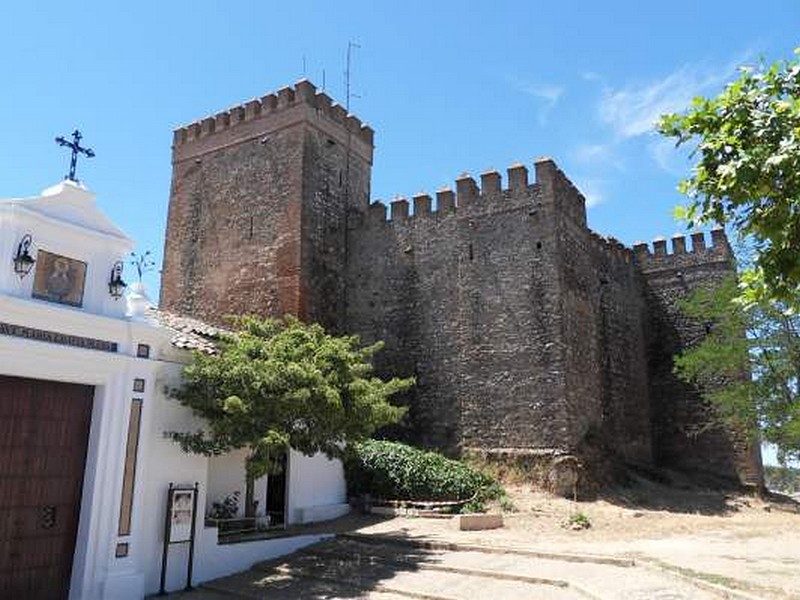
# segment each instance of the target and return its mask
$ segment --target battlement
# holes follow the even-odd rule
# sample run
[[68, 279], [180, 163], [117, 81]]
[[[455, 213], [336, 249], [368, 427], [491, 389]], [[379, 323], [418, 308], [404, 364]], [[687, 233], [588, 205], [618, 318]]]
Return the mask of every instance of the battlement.
[[349, 113], [340, 105], [336, 103], [326, 94], [317, 90], [316, 86], [307, 80], [301, 80], [292, 87], [285, 87], [275, 92], [230, 108], [175, 129], [173, 135], [173, 148], [178, 148], [199, 140], [254, 121], [275, 117], [299, 106], [305, 106], [313, 109], [316, 113], [341, 126], [348, 132], [370, 147], [374, 146], [374, 130], [355, 116]]
[[687, 237], [681, 234], [674, 235], [671, 239], [671, 252], [669, 252], [667, 239], [662, 237], [655, 239], [652, 243], [652, 250], [647, 242], [638, 242], [633, 245], [633, 252], [637, 263], [646, 271], [653, 271], [714, 262], [729, 261], [734, 257], [724, 229], [716, 228], [710, 231], [711, 244], [707, 246], [705, 233], [701, 231], [690, 234], [691, 248], [687, 247]]
[[506, 170], [507, 187], [503, 187], [501, 173], [493, 169], [485, 171], [479, 175], [480, 183], [466, 172], [455, 180], [455, 191], [448, 186], [436, 191], [434, 204], [432, 196], [424, 192], [414, 195], [409, 203], [408, 198], [400, 197], [390, 202], [387, 216], [387, 205], [378, 200], [371, 204], [368, 215], [369, 222], [374, 224], [389, 223], [397, 225], [410, 224], [423, 219], [437, 218], [469, 211], [499, 211], [532, 204], [532, 200], [538, 193], [539, 183], [529, 183], [529, 171], [522, 163], [515, 163]]
[[595, 248], [606, 255], [620, 260], [626, 263], [632, 262], [634, 258], [634, 252], [617, 239], [611, 236], [603, 236], [591, 230], [589, 234], [590, 239]]

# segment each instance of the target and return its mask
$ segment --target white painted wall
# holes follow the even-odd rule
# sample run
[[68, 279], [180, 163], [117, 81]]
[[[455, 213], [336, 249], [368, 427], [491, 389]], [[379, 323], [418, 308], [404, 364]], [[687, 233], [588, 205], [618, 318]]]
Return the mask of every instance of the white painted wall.
[[[30, 252], [35, 259], [39, 249], [85, 262], [87, 267], [82, 307], [64, 309], [120, 318], [125, 315], [125, 301], [112, 298], [107, 290], [110, 273], [115, 262], [126, 259], [135, 246], [134, 242], [105, 217], [96, 207], [94, 194], [78, 184], [65, 181], [44, 191], [42, 196], [25, 199], [0, 199], [0, 266], [0, 293], [30, 300], [34, 277], [34, 271], [22, 280], [15, 274], [11, 265], [19, 243], [25, 234], [31, 234], [33, 242]], [[133, 281], [133, 274], [127, 273], [127, 281]], [[48, 303], [32, 298], [32, 302]]]
[[[169, 430], [193, 430], [202, 423], [191, 417], [187, 409], [168, 399], [159, 391], [151, 404], [150, 426], [145, 457], [146, 485], [144, 504], [147, 508], [140, 544], [150, 550], [141, 560], [145, 576], [145, 592], [152, 593], [158, 592], [167, 488], [170, 483], [192, 485], [198, 481], [200, 485], [197, 544], [195, 558], [195, 584], [246, 569], [256, 562], [279, 556], [320, 540], [320, 536], [302, 536], [218, 545], [216, 528], [203, 526], [203, 519], [213, 500], [239, 488], [244, 495], [244, 451], [236, 451], [224, 456], [209, 458], [186, 454], [162, 433]], [[329, 460], [323, 456], [307, 457], [292, 450], [289, 465], [289, 514], [297, 513], [299, 507], [314, 508], [323, 517], [304, 521], [333, 519], [346, 513], [349, 507], [345, 504], [345, 488], [341, 463]], [[170, 550], [167, 590], [178, 590], [184, 588], [188, 555], [186, 546], [172, 546]], [[178, 382], [179, 369], [177, 365], [164, 370], [157, 390], [173, 386]], [[256, 482], [257, 497], [261, 498], [260, 508], [263, 512], [266, 481], [262, 479]], [[317, 483], [308, 486], [300, 480], [306, 477], [317, 477]]]
[[293, 450], [290, 454], [288, 515], [289, 523], [298, 524], [337, 518], [349, 512], [346, 495], [346, 485], [342, 463], [338, 460], [331, 460], [321, 453], [310, 457]]
[[[239, 507], [238, 516], [244, 516], [245, 504], [246, 479], [244, 466], [247, 453], [246, 450], [238, 450], [225, 455], [212, 457], [208, 459], [207, 496], [205, 510], [206, 515], [210, 512], [213, 502], [220, 502], [235, 491], [239, 491]], [[260, 478], [254, 482], [254, 498], [258, 503], [257, 515], [263, 515], [266, 501], [266, 478]]]
[[[112, 264], [129, 253], [133, 243], [97, 210], [90, 192], [65, 182], [41, 197], [28, 200], [0, 200], [0, 321], [31, 328], [110, 341], [119, 345], [117, 353], [101, 352], [0, 334], [0, 375], [71, 382], [96, 386], [69, 600], [140, 600], [145, 594], [158, 591], [168, 483], [200, 485], [194, 584], [245, 569], [255, 562], [284, 554], [321, 539], [317, 536], [264, 540], [232, 545], [218, 545], [216, 529], [203, 527], [207, 495], [223, 495], [244, 476], [242, 455], [211, 458], [186, 454], [163, 434], [167, 430], [193, 430], [202, 425], [188, 410], [166, 397], [165, 388], [179, 383], [182, 362], [189, 356], [170, 346], [171, 332], [148, 322], [125, 318], [126, 302], [109, 297], [107, 283]], [[13, 254], [23, 234], [31, 233], [35, 246], [87, 262], [88, 266], [83, 308], [73, 308], [30, 298], [33, 272], [21, 281], [11, 267]], [[335, 517], [346, 511], [342, 466], [323, 457], [306, 457], [292, 451], [289, 463], [289, 518], [293, 523]], [[119, 510], [131, 399], [142, 398], [143, 406], [133, 505], [131, 536], [118, 536]], [[186, 547], [174, 546], [169, 558], [168, 590], [182, 589], [185, 584]], [[136, 358], [136, 348], [139, 343], [151, 346], [150, 359]], [[114, 557], [117, 542], [129, 543], [128, 557]], [[134, 378], [145, 379], [145, 393], [132, 392]], [[259, 485], [262, 509], [266, 485]]]

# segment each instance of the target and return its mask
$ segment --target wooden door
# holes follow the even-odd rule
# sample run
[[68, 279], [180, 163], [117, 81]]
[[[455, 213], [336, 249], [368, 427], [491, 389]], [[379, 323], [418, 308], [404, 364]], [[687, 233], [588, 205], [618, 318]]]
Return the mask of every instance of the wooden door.
[[61, 600], [68, 596], [78, 522], [94, 390], [90, 386], [0, 376], [0, 599]]
[[266, 513], [269, 517], [269, 525], [272, 526], [286, 525], [286, 494], [288, 453], [283, 453], [280, 458], [280, 462], [282, 466], [280, 473], [268, 475], [267, 480], [266, 507]]

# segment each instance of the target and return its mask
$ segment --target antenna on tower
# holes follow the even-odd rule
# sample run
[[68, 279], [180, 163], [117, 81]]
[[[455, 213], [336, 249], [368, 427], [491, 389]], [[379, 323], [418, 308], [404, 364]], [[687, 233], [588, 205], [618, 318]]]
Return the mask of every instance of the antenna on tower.
[[324, 92], [326, 88], [326, 71], [323, 67], [322, 72], [322, 84], [321, 91]]
[[350, 102], [351, 98], [358, 98], [359, 96], [351, 92], [351, 66], [352, 50], [355, 48], [361, 48], [361, 46], [353, 41], [348, 42], [345, 75], [345, 92], [346, 108], [348, 115], [350, 112]]
[[307, 73], [306, 64], [306, 57], [304, 53], [302, 56], [303, 74], [303, 78], [305, 78]]

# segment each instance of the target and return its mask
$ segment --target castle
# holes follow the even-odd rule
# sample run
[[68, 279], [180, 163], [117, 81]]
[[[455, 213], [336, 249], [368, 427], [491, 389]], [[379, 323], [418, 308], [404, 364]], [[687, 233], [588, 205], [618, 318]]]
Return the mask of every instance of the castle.
[[702, 472], [733, 482], [759, 484], [762, 479], [759, 449], [734, 432], [705, 427], [709, 415], [696, 390], [678, 381], [672, 371], [672, 355], [704, 334], [703, 325], [683, 319], [675, 301], [702, 284], [722, 278], [736, 268], [723, 230], [691, 234], [691, 249], [683, 237], [630, 247], [588, 229], [584, 198], [550, 158], [536, 161], [532, 178], [524, 164], [511, 165], [504, 180], [496, 170], [480, 174], [480, 183], [466, 174], [434, 198], [424, 194], [392, 201], [388, 221], [385, 204], [369, 201], [374, 131], [305, 80], [296, 84], [174, 131], [173, 168], [161, 293], [162, 309], [215, 322], [227, 314], [297, 315], [339, 332], [359, 334], [366, 343], [382, 339], [387, 346], [377, 357], [378, 371], [417, 378], [404, 434], [419, 444], [453, 453], [476, 451], [489, 456], [575, 456], [588, 465], [602, 457], [627, 464]]

